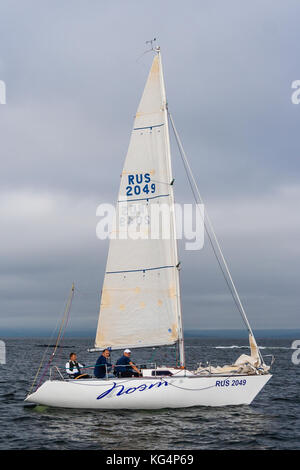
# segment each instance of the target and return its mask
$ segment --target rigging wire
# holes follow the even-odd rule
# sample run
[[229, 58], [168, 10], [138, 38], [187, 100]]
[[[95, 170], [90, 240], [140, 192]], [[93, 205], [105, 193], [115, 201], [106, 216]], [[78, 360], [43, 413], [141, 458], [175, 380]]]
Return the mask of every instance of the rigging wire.
[[67, 311], [66, 320], [64, 323], [61, 334], [61, 336], [57, 342], [57, 346], [53, 354], [53, 359], [57, 348], [58, 347], [60, 347], [60, 351], [59, 349], [57, 356], [57, 360], [59, 357], [59, 355], [62, 351], [62, 347], [65, 334], [67, 327], [69, 321], [72, 304], [74, 296], [74, 292], [75, 288], [73, 283], [70, 296], [67, 304], [66, 311]]
[[[252, 336], [258, 351], [261, 360], [263, 363], [263, 360], [255, 340], [253, 332], [248, 320], [244, 309], [227, 264], [218, 241], [206, 210], [205, 218], [206, 216], [207, 223], [203, 220], [206, 233], [209, 239], [213, 251], [226, 283], [228, 287], [233, 299], [250, 335]], [[182, 161], [184, 166], [191, 189], [196, 203], [200, 202], [202, 205], [204, 204], [190, 166], [185, 153], [172, 117], [168, 109], [168, 114]], [[200, 209], [201, 217], [204, 218]]]
[[[53, 352], [51, 356], [42, 373], [41, 377], [37, 386], [36, 390], [38, 389], [50, 366], [55, 356], [60, 341], [64, 336], [67, 324], [69, 319], [72, 302], [74, 295], [74, 284], [72, 284], [72, 288], [66, 305], [63, 317], [59, 330]], [[45, 357], [48, 350], [51, 344], [49, 343], [44, 353], [40, 364], [37, 372], [35, 376], [29, 392], [30, 395], [38, 376], [44, 362]], [[57, 324], [56, 327], [52, 334], [52, 338], [57, 327]]]
[[59, 322], [60, 321], [58, 317], [56, 324], [48, 341], [48, 344], [45, 350], [40, 363], [37, 371], [30, 388], [28, 392], [28, 394], [30, 394], [33, 388], [38, 376], [40, 371], [43, 366], [45, 359], [51, 344], [53, 343], [53, 339], [58, 328]]

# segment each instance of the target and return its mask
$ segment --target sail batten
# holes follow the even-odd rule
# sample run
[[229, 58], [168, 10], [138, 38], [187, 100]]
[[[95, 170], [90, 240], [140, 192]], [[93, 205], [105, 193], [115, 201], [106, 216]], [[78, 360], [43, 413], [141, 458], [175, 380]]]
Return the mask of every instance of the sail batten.
[[160, 124], [148, 126], [135, 128], [134, 127], [133, 131], [140, 130], [148, 129], [152, 129], [158, 127], [164, 126], [164, 123]]
[[[166, 197], [171, 196], [168, 194], [162, 194], [162, 195], [146, 197], [147, 198], [140, 198], [132, 199], [131, 202], [136, 201], [145, 201], [145, 200], [147, 201], [151, 199], [162, 198], [162, 197]], [[118, 203], [126, 202], [127, 204], [128, 200], [126, 199], [118, 201]]]
[[144, 268], [132, 270], [114, 271], [106, 272], [106, 274], [115, 274], [120, 273], [137, 272], [143, 272], [155, 270], [171, 268], [175, 268], [175, 266], [160, 266], [158, 267]]
[[[142, 97], [135, 117], [129, 145], [123, 168], [116, 208], [116, 222], [110, 242], [102, 293], [95, 347], [100, 348], [109, 346], [113, 349], [125, 347], [140, 347], [170, 345], [176, 343], [181, 333], [178, 268], [173, 192], [166, 102], [160, 54], [154, 58]], [[169, 232], [167, 237], [162, 226], [155, 227], [153, 215], [155, 211], [159, 214], [166, 208]], [[138, 235], [135, 239], [130, 230], [138, 226]]]

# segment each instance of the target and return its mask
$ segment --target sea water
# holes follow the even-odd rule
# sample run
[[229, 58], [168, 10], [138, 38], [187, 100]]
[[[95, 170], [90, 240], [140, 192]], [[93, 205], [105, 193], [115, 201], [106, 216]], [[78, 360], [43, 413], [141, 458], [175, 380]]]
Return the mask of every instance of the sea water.
[[[32, 407], [24, 406], [24, 399], [30, 387], [44, 353], [48, 359], [53, 350], [53, 345], [48, 350], [46, 338], [16, 339], [6, 339], [6, 364], [0, 364], [0, 449], [78, 449], [119, 450], [146, 449], [150, 450], [245, 449], [300, 449], [300, 365], [293, 364], [291, 344], [293, 340], [276, 338], [259, 338], [258, 343], [267, 363], [271, 361], [271, 355], [275, 355], [275, 362], [272, 368], [273, 376], [251, 405], [223, 407], [219, 408], [199, 407], [183, 409], [169, 409], [150, 411], [128, 410], [79, 410], [54, 408], [42, 406]], [[205, 338], [186, 338], [186, 354], [188, 367], [194, 369], [199, 363], [217, 365], [234, 362], [241, 353], [249, 353], [246, 339], [205, 337]], [[70, 352], [77, 352], [78, 360], [88, 366], [93, 366], [98, 354], [87, 353], [87, 349], [93, 346], [93, 339], [65, 339], [63, 345], [57, 352], [57, 363], [64, 374], [64, 366], [69, 357]], [[167, 347], [154, 349], [134, 350], [131, 359], [137, 363], [155, 362], [162, 365], [173, 365], [176, 358], [175, 347]], [[118, 352], [112, 352], [112, 363], [118, 359]], [[49, 370], [46, 370], [45, 378], [49, 378]], [[91, 375], [93, 369], [86, 369]]]

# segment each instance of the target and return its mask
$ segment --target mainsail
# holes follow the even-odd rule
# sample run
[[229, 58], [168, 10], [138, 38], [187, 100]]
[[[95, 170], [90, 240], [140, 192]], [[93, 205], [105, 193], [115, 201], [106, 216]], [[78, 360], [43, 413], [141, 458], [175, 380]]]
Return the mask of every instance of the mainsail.
[[[174, 212], [173, 183], [170, 154], [167, 108], [160, 52], [157, 50], [135, 118], [129, 146], [122, 174], [116, 210], [116, 223], [111, 237], [102, 294], [99, 318], [95, 344], [96, 348], [110, 347], [116, 349], [127, 347], [141, 347], [173, 344], [179, 340], [182, 365], [184, 360], [180, 303], [178, 262]], [[159, 212], [163, 214], [160, 221], [164, 223], [157, 224]]]

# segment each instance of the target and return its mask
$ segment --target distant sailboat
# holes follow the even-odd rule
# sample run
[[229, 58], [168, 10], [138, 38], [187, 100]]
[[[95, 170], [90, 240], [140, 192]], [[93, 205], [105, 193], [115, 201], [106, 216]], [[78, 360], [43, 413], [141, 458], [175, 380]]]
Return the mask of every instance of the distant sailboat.
[[[243, 355], [233, 364], [217, 367], [199, 367], [192, 371], [185, 368], [185, 359], [180, 296], [179, 267], [175, 226], [173, 184], [169, 136], [169, 118], [186, 167], [190, 169], [172, 118], [168, 112], [162, 68], [160, 48], [155, 48], [155, 55], [145, 88], [136, 114], [128, 151], [122, 173], [117, 206], [117, 222], [125, 215], [125, 226], [115, 225], [116, 235], [110, 242], [94, 350], [101, 350], [109, 346], [112, 350], [178, 344], [179, 362], [176, 367], [142, 367], [142, 377], [71, 380], [67, 379], [47, 380], [25, 399], [29, 402], [60, 407], [102, 409], [149, 409], [250, 404], [270, 378], [269, 367], [264, 363], [211, 224], [207, 221], [206, 229], [225, 278], [249, 332], [251, 356]], [[121, 234], [123, 229], [127, 234], [130, 225], [140, 214], [148, 214], [150, 209], [155, 207], [159, 209], [162, 204], [169, 206], [170, 237], [162, 237], [161, 228], [156, 238], [147, 237], [137, 240]], [[148, 218], [142, 230], [151, 231], [152, 220]], [[191, 180], [201, 201], [196, 183], [190, 173]]]

